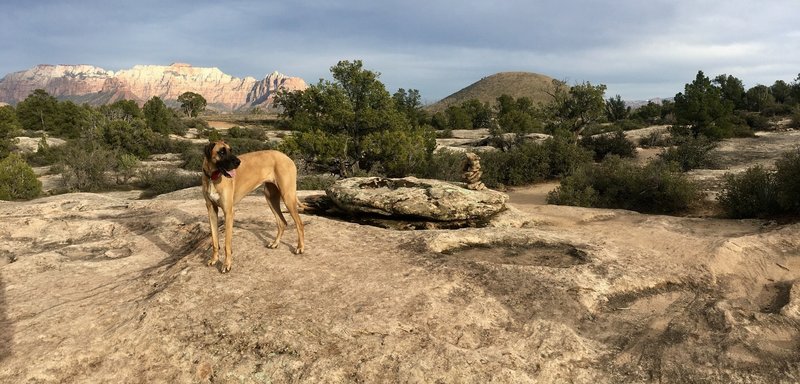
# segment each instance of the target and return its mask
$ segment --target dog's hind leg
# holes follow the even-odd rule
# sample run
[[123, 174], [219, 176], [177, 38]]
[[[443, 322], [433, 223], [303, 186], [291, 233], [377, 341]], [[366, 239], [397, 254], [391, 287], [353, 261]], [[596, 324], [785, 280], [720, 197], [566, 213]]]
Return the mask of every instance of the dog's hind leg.
[[304, 252], [304, 225], [299, 215], [298, 210], [300, 204], [297, 198], [296, 192], [296, 188], [294, 185], [290, 185], [281, 190], [283, 201], [294, 221], [297, 229], [297, 237], [298, 235], [297, 246], [294, 253], [301, 254]]
[[270, 248], [277, 248], [287, 225], [288, 224], [281, 211], [280, 206], [281, 192], [275, 184], [269, 183], [264, 183], [264, 187], [263, 191], [269, 206], [276, 220], [277, 232], [274, 241], [267, 246]]

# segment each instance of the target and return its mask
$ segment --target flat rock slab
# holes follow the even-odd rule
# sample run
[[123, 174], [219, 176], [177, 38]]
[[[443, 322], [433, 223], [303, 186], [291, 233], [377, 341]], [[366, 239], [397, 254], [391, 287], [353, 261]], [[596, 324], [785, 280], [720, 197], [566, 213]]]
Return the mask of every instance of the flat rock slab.
[[349, 213], [375, 214], [385, 216], [412, 217], [436, 221], [473, 220], [487, 218], [503, 210], [508, 199], [506, 194], [491, 190], [476, 191], [467, 189], [457, 184], [443, 181], [410, 177], [402, 178], [361, 177], [340, 180], [326, 190], [327, 195], [339, 209]]

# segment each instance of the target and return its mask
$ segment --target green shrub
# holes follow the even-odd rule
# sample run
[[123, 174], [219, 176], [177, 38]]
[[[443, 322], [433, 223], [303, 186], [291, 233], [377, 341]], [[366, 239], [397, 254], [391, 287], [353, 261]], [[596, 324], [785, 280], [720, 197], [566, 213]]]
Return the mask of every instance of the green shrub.
[[771, 127], [769, 120], [767, 117], [759, 113], [746, 113], [744, 116], [746, 123], [750, 128], [755, 131], [760, 131], [769, 130]]
[[[442, 150], [433, 154], [426, 167], [420, 174], [419, 177], [434, 179], [449, 181], [462, 181], [462, 163], [465, 157], [465, 153], [448, 150]], [[478, 153], [479, 157], [483, 159], [485, 153]], [[484, 161], [481, 161], [482, 166]]]
[[666, 163], [671, 163], [684, 171], [705, 167], [715, 167], [715, 158], [711, 152], [716, 146], [716, 142], [710, 140], [701, 136], [697, 138], [689, 137], [682, 137], [679, 144], [675, 147], [668, 148], [659, 154], [660, 159]]
[[592, 186], [592, 167], [587, 165], [578, 169], [571, 175], [562, 179], [559, 187], [548, 193], [547, 200], [550, 204], [564, 205], [586, 207], [594, 207], [598, 206], [599, 197], [598, 193]]
[[435, 140], [435, 133], [432, 129], [418, 128], [404, 130], [387, 130], [371, 133], [362, 140], [362, 145], [364, 162], [369, 168], [371, 173], [379, 173], [373, 169], [377, 164], [388, 177], [403, 177], [413, 174], [418, 174], [424, 171], [436, 145]]
[[669, 134], [672, 142], [677, 145], [681, 144], [685, 141], [692, 139], [694, 135], [690, 127], [685, 125], [671, 125], [668, 129]]
[[328, 174], [324, 175], [307, 175], [299, 176], [297, 182], [297, 190], [325, 190], [336, 182], [337, 179], [334, 175]]
[[262, 127], [250, 128], [235, 126], [228, 129], [227, 134], [227, 138], [245, 138], [263, 141], [267, 140], [266, 132]]
[[34, 166], [43, 166], [56, 164], [63, 158], [64, 154], [65, 146], [50, 146], [47, 142], [46, 135], [40, 139], [36, 152], [30, 153], [25, 155], [25, 160], [30, 164]]
[[542, 144], [547, 150], [547, 155], [549, 170], [547, 174], [547, 178], [553, 178], [562, 177], [570, 174], [579, 167], [591, 162], [592, 156], [591, 152], [573, 143], [565, 137], [556, 136], [547, 140]]
[[550, 173], [550, 162], [548, 149], [544, 144], [528, 143], [524, 143], [512, 147], [507, 151], [500, 151], [484, 152], [480, 154], [481, 159], [482, 181], [491, 188], [499, 188], [505, 186], [511, 186], [528, 184], [546, 179]]
[[0, 161], [0, 200], [28, 200], [36, 197], [40, 195], [42, 191], [42, 186], [31, 167], [27, 164], [21, 156], [15, 153], [12, 153]]
[[[562, 137], [553, 137], [541, 143], [523, 142], [512, 146], [506, 151], [481, 152], [480, 156], [483, 174], [482, 181], [488, 186], [492, 188], [507, 186], [523, 185], [570, 174], [581, 165], [591, 161], [592, 153]], [[458, 174], [460, 180], [460, 170]]]
[[238, 137], [236, 138], [227, 138], [226, 141], [231, 147], [235, 154], [242, 154], [251, 152], [264, 150], [275, 149], [275, 145], [268, 141], [250, 138], [248, 137]]
[[792, 109], [791, 114], [789, 125], [789, 127], [794, 128], [800, 128], [800, 107], [797, 107], [797, 106]]
[[116, 172], [116, 180], [117, 184], [126, 184], [136, 174], [136, 170], [139, 166], [141, 162], [136, 156], [128, 153], [122, 153], [117, 155], [116, 163], [114, 169]]
[[688, 209], [698, 196], [697, 188], [684, 175], [672, 171], [668, 165], [660, 162], [652, 162], [643, 167], [615, 156], [610, 156], [598, 165], [588, 165], [563, 179], [560, 186], [548, 195], [548, 203], [564, 205], [573, 204], [592, 207], [625, 209], [648, 213], [674, 213]]
[[775, 186], [775, 177], [772, 172], [760, 166], [750, 168], [738, 175], [730, 173], [725, 174], [722, 190], [717, 197], [718, 202], [727, 216], [737, 219], [772, 216], [780, 211]]
[[775, 175], [770, 171], [760, 166], [755, 166], [738, 175], [729, 173], [724, 176], [723, 188], [717, 198], [720, 205], [728, 216], [734, 218], [743, 218], [766, 217], [774, 215], [780, 211], [780, 205], [778, 201], [775, 179]]
[[781, 158], [776, 161], [775, 181], [776, 185], [777, 199], [783, 211], [790, 213], [796, 214], [800, 213], [800, 149], [784, 154]]
[[181, 167], [183, 169], [193, 171], [198, 171], [202, 169], [202, 165], [204, 160], [204, 145], [193, 144], [192, 145], [188, 145], [181, 148], [181, 157], [184, 162]]
[[158, 195], [196, 186], [201, 185], [201, 180], [200, 176], [181, 173], [174, 169], [148, 169], [140, 172], [138, 186], [145, 190], [142, 197], [152, 197]]
[[664, 147], [668, 146], [672, 144], [671, 139], [663, 133], [658, 131], [654, 131], [639, 139], [639, 145], [644, 148], [660, 147]]
[[62, 183], [64, 188], [69, 191], [81, 191], [92, 192], [107, 189], [110, 184], [108, 175], [112, 173], [116, 165], [116, 157], [114, 151], [99, 147], [94, 147], [89, 143], [77, 141], [73, 141], [65, 144], [62, 148], [60, 160], [56, 165], [56, 169], [60, 169], [62, 176]]
[[611, 134], [606, 134], [583, 137], [580, 141], [581, 146], [593, 152], [595, 161], [600, 161], [608, 155], [616, 155], [622, 157], [634, 158], [637, 154], [635, 144], [626, 138], [623, 130], [619, 130]]
[[718, 197], [718, 202], [728, 216], [735, 218], [762, 218], [785, 214], [794, 215], [800, 214], [800, 149], [784, 154], [775, 164], [775, 172], [760, 166], [751, 167], [741, 174], [726, 174], [722, 190]]

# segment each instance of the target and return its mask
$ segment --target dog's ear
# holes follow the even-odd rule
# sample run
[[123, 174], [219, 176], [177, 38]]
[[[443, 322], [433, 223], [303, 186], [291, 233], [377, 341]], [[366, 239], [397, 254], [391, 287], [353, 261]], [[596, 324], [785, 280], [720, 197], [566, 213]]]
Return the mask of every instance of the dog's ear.
[[215, 142], [209, 142], [209, 143], [205, 148], [204, 152], [205, 156], [206, 159], [211, 160], [212, 154], [212, 152], [216, 144]]

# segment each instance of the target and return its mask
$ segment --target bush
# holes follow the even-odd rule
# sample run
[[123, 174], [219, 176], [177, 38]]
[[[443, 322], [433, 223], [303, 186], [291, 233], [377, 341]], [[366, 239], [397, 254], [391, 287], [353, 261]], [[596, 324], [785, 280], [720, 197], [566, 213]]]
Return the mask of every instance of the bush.
[[697, 188], [684, 175], [672, 171], [668, 165], [660, 162], [652, 162], [642, 168], [632, 162], [623, 160], [617, 156], [610, 156], [598, 165], [586, 165], [561, 181], [561, 185], [548, 195], [548, 202], [553, 204], [625, 209], [648, 213], [673, 213], [686, 210], [698, 197]]
[[70, 142], [64, 145], [61, 160], [57, 166], [61, 169], [63, 186], [70, 191], [86, 191], [91, 192], [105, 189], [109, 187], [108, 174], [111, 173], [116, 165], [116, 157], [113, 151], [101, 148], [92, 148], [89, 144], [77, 142]]
[[145, 190], [142, 197], [150, 197], [200, 185], [202, 180], [198, 175], [184, 174], [174, 169], [148, 169], [140, 172], [138, 186]]
[[569, 139], [562, 137], [556, 136], [547, 140], [542, 144], [547, 150], [547, 155], [549, 170], [546, 176], [548, 178], [555, 178], [565, 176], [571, 174], [576, 169], [590, 162], [592, 158], [591, 152], [573, 143]]
[[57, 164], [64, 156], [64, 151], [66, 146], [50, 146], [47, 142], [46, 136], [43, 136], [38, 143], [37, 151], [25, 155], [25, 160], [30, 164], [34, 166], [43, 166]]
[[789, 127], [794, 128], [800, 128], [800, 107], [794, 107], [791, 112], [790, 122], [789, 123]]
[[[541, 143], [524, 142], [512, 146], [506, 151], [484, 152], [480, 154], [483, 174], [482, 181], [488, 186], [494, 188], [505, 186], [523, 185], [570, 174], [581, 165], [591, 161], [591, 153], [566, 139], [559, 137], [553, 137]], [[460, 170], [458, 174], [460, 180]]]
[[664, 147], [668, 146], [672, 144], [671, 139], [662, 133], [663, 132], [654, 131], [639, 139], [639, 145], [644, 148], [660, 147]]
[[772, 172], [760, 166], [756, 166], [747, 169], [744, 173], [738, 175], [727, 173], [724, 177], [723, 187], [717, 198], [720, 205], [730, 218], [748, 218], [772, 216], [780, 212], [780, 206], [778, 202], [775, 177]]
[[592, 167], [587, 165], [578, 169], [571, 175], [562, 179], [559, 187], [548, 193], [547, 200], [550, 204], [564, 205], [586, 207], [597, 207], [599, 199], [598, 192], [592, 187]]
[[632, 119], [623, 119], [615, 122], [611, 125], [616, 129], [625, 131], [637, 129], [645, 127], [644, 123], [638, 120]]
[[368, 135], [362, 141], [365, 163], [372, 173], [379, 173], [374, 169], [377, 164], [388, 177], [403, 177], [413, 174], [418, 174], [424, 171], [436, 145], [434, 131], [426, 128], [417, 128], [405, 130], [386, 130], [372, 133]]
[[297, 190], [325, 190], [336, 182], [337, 179], [334, 175], [328, 174], [326, 175], [307, 175], [299, 176], [297, 182]]
[[[449, 150], [442, 150], [433, 154], [426, 167], [420, 174], [420, 177], [434, 179], [449, 181], [462, 181], [462, 163], [465, 158], [465, 153]], [[477, 154], [483, 159], [485, 152]], [[482, 165], [485, 161], [481, 160]]]
[[776, 163], [775, 179], [777, 198], [782, 210], [788, 213], [796, 214], [800, 213], [800, 149], [784, 154]]
[[691, 137], [679, 137], [680, 143], [675, 147], [668, 148], [659, 154], [660, 159], [666, 163], [671, 163], [684, 171], [695, 169], [702, 167], [714, 167], [715, 159], [711, 151], [716, 147], [716, 143], [701, 136], [697, 138], [693, 138]]
[[31, 167], [25, 162], [21, 156], [15, 153], [12, 153], [0, 161], [0, 200], [28, 200], [36, 197], [40, 195], [42, 191], [42, 186]]
[[548, 149], [544, 144], [528, 143], [524, 143], [512, 147], [507, 151], [499, 151], [485, 152], [481, 154], [482, 181], [491, 188], [500, 188], [504, 186], [524, 185], [543, 180], [550, 174], [550, 162]]
[[611, 134], [604, 134], [592, 136], [586, 136], [580, 140], [580, 145], [585, 148], [593, 152], [595, 161], [600, 161], [608, 155], [614, 155], [631, 158], [636, 157], [637, 154], [635, 144], [626, 138], [623, 130], [619, 130]]
[[202, 145], [193, 144], [182, 147], [180, 154], [184, 162], [181, 167], [183, 169], [193, 171], [198, 171], [202, 169], [202, 165], [204, 160], [204, 146]]
[[771, 125], [769, 119], [765, 116], [759, 113], [746, 113], [744, 116], [747, 125], [754, 131], [763, 131], [771, 129]]
[[134, 175], [135, 177], [136, 170], [139, 166], [141, 162], [136, 156], [128, 153], [120, 153], [117, 157], [114, 169], [116, 172], [116, 184], [126, 184]]
[[239, 137], [235, 138], [229, 138], [225, 140], [231, 147], [235, 154], [242, 154], [251, 152], [264, 150], [275, 149], [275, 145], [268, 141], [260, 140], [247, 137]]
[[238, 126], [234, 126], [227, 130], [227, 137], [232, 138], [245, 138], [263, 141], [267, 140], [267, 136], [265, 130], [259, 127], [257, 128], [247, 128]]

